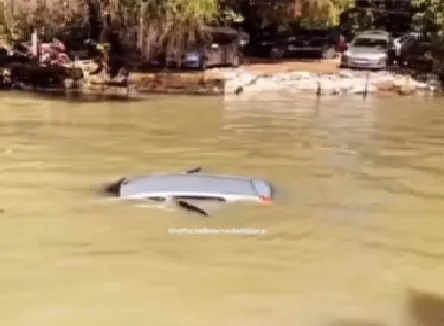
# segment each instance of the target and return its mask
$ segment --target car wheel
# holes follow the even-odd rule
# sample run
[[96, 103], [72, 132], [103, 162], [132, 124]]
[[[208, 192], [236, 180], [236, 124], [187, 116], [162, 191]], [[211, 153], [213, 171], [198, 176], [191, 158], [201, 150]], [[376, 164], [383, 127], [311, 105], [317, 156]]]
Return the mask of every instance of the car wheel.
[[335, 58], [336, 54], [336, 52], [334, 48], [328, 48], [323, 50], [321, 55], [322, 59], [326, 60], [330, 60]]
[[272, 48], [270, 52], [270, 57], [274, 59], [279, 59], [283, 58], [284, 54], [284, 50], [282, 48], [278, 47], [272, 47]]

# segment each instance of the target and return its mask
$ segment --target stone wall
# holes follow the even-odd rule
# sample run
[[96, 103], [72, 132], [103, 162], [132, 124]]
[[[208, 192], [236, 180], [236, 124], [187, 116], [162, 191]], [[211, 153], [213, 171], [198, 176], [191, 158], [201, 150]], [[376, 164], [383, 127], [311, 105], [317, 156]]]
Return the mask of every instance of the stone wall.
[[[348, 95], [394, 94], [409, 95], [416, 94], [435, 94], [441, 91], [442, 87], [437, 77], [431, 75], [421, 81], [413, 78], [409, 75], [384, 71], [376, 72], [356, 71], [335, 69], [326, 71], [324, 62], [319, 62], [314, 66], [310, 63], [311, 72], [300, 69], [289, 70], [288, 66], [280, 64], [274, 71], [267, 70], [262, 67], [248, 66], [237, 68], [210, 69], [204, 72], [168, 72], [146, 73], [130, 73], [130, 82], [138, 94], [166, 93], [173, 94], [223, 95], [228, 96], [244, 94], [250, 95], [283, 91], [288, 95], [300, 93], [318, 95]], [[89, 79], [88, 73], [84, 70], [85, 81]], [[313, 73], [315, 67], [324, 68]]]
[[238, 95], [244, 93], [252, 94], [257, 93], [283, 91], [311, 93], [317, 95], [372, 94], [380, 92], [391, 92], [406, 95], [423, 92], [435, 93], [443, 89], [436, 76], [429, 76], [426, 81], [415, 80], [411, 76], [391, 73], [386, 71], [380, 72], [373, 72], [342, 70], [336, 74], [323, 74], [300, 71], [296, 72], [279, 73], [270, 75], [253, 74], [240, 69], [226, 72], [224, 77], [225, 81], [225, 85], [224, 94], [228, 96], [233, 95]]
[[224, 91], [224, 80], [223, 76], [217, 75], [213, 76], [201, 72], [173, 73], [168, 73], [134, 74], [131, 78], [136, 89], [140, 93], [148, 94], [153, 93], [179, 94], [202, 95], [222, 95]]

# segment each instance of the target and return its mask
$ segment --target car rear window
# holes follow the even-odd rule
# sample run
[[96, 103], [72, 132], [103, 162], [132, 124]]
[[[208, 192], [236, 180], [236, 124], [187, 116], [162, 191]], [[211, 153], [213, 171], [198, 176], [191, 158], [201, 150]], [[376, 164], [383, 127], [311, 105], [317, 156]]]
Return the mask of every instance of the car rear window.
[[432, 44], [428, 43], [419, 43], [418, 46], [420, 48], [424, 48], [422, 49], [428, 48], [426, 49], [432, 48]]
[[212, 33], [212, 39], [213, 43], [224, 44], [230, 44], [236, 41], [236, 36], [231, 34], [225, 33], [220, 33], [214, 32], [216, 33]]
[[426, 42], [416, 42], [412, 44], [410, 52], [411, 51], [412, 53], [416, 53], [418, 54], [423, 52], [429, 50], [433, 49], [433, 45], [429, 42], [425, 41]]

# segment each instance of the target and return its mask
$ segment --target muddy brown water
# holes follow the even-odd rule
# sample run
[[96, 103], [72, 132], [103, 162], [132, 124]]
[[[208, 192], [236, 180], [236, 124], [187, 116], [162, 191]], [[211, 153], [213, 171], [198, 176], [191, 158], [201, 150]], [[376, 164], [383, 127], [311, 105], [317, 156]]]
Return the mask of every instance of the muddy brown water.
[[[0, 253], [0, 324], [11, 326], [129, 325], [192, 326], [265, 325], [407, 325], [409, 316], [408, 294], [410, 290], [444, 296], [444, 101], [419, 98], [379, 99], [323, 99], [318, 103], [312, 98], [260, 100], [225, 102], [219, 98], [153, 97], [147, 101], [86, 103], [64, 101], [17, 93], [2, 93], [0, 123], [1, 178]], [[210, 219], [103, 200], [97, 193], [99, 185], [120, 177], [160, 171], [179, 171], [200, 165], [209, 171], [262, 177], [273, 182], [283, 194], [272, 206], [230, 206], [214, 210]], [[213, 235], [188, 236], [168, 235], [168, 228], [205, 228], [256, 228], [268, 230], [265, 236]]]

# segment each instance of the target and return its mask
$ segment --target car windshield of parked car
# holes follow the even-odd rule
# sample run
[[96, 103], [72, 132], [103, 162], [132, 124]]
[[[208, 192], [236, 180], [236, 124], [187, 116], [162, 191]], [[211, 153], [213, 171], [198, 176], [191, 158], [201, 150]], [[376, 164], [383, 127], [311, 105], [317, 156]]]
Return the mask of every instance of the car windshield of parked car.
[[354, 47], [363, 48], [379, 48], [383, 49], [387, 48], [388, 44], [386, 40], [382, 39], [375, 38], [361, 37], [360, 38], [356, 38], [353, 44]]
[[324, 38], [328, 36], [328, 31], [324, 30], [310, 30], [306, 33], [312, 37], [320, 38]]

